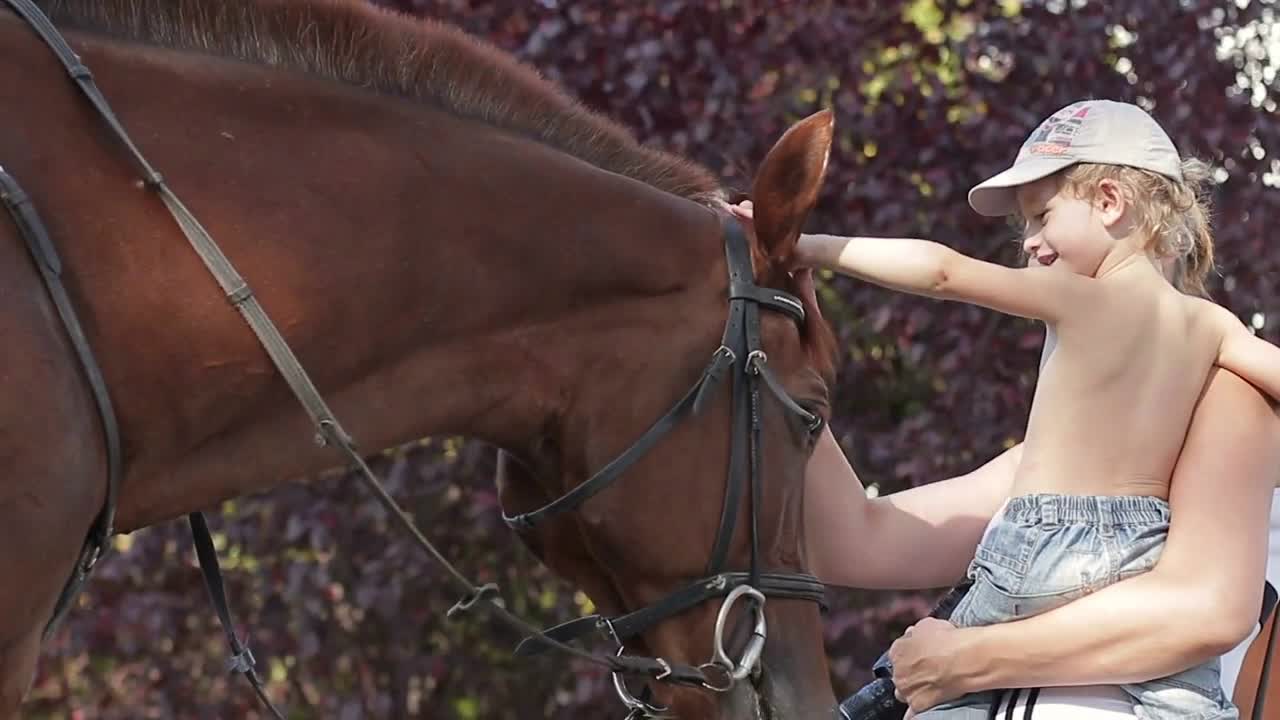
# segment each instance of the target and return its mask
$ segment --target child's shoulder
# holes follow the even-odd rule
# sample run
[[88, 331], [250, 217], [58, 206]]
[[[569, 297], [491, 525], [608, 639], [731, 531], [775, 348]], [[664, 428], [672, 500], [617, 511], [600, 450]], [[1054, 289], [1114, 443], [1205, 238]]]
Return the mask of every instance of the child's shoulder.
[[1210, 299], [1198, 296], [1189, 295], [1176, 291], [1190, 311], [1207, 318], [1215, 320], [1220, 320], [1228, 316], [1234, 319], [1234, 315], [1225, 307]]
[[1186, 295], [1182, 295], [1183, 300], [1193, 318], [1201, 322], [1221, 334], [1237, 329], [1243, 325], [1242, 321], [1232, 312], [1225, 307], [1211, 300], [1201, 297]]

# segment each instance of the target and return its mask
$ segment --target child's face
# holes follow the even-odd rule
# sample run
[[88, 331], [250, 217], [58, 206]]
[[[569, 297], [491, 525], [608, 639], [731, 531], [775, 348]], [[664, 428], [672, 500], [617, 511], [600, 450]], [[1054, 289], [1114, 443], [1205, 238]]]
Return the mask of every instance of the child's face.
[[1094, 203], [1074, 195], [1058, 177], [1052, 176], [1021, 187], [1016, 191], [1024, 222], [1023, 248], [1028, 257], [1028, 264], [1058, 267], [1082, 275], [1095, 276], [1106, 257], [1115, 245], [1104, 218], [1095, 209]]

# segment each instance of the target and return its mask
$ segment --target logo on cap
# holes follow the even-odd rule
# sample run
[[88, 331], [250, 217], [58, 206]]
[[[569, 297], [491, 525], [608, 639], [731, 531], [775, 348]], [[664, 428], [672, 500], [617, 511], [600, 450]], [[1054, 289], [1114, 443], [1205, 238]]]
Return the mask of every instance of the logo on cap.
[[1028, 140], [1021, 155], [1061, 156], [1068, 153], [1077, 134], [1092, 106], [1085, 104], [1067, 106], [1043, 122]]

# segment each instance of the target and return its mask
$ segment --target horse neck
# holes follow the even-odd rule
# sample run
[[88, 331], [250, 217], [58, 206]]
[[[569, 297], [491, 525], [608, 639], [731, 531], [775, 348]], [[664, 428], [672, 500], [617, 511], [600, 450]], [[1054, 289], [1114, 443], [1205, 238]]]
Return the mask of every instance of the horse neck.
[[[522, 451], [562, 414], [590, 365], [634, 348], [650, 348], [696, 329], [669, 316], [692, 293], [709, 293], [723, 267], [714, 212], [597, 168], [531, 141], [410, 102], [269, 69], [79, 36], [74, 40], [127, 128], [249, 281], [336, 413], [367, 451], [430, 435], [456, 432]], [[42, 138], [41, 127], [71, 127], [53, 144], [0, 142], [1, 158], [42, 202], [94, 324], [92, 332], [130, 450], [120, 526], [132, 528], [332, 465], [338, 458], [311, 446], [308, 423], [257, 343], [156, 201], [139, 192], [134, 171], [63, 77], [46, 49], [24, 36], [14, 36], [26, 55], [1, 76], [0, 104], [33, 108], [6, 137]]]

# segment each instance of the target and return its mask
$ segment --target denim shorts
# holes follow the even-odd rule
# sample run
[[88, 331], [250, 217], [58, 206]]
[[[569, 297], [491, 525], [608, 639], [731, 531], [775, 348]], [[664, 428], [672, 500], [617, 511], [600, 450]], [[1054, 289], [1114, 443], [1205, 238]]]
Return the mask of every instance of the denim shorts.
[[[1037, 494], [1010, 498], [988, 525], [967, 573], [974, 584], [956, 607], [950, 621], [957, 626], [981, 626], [1027, 618], [1055, 608], [1118, 581], [1150, 570], [1157, 563], [1167, 537], [1170, 513], [1168, 503], [1160, 498], [1140, 496], [1076, 496]], [[1150, 720], [1236, 720], [1239, 713], [1222, 691], [1219, 676], [1218, 658], [1175, 675], [1139, 684], [1119, 686], [1133, 698], [1135, 715]], [[921, 713], [921, 720], [957, 719], [991, 702], [992, 693], [975, 693]]]

